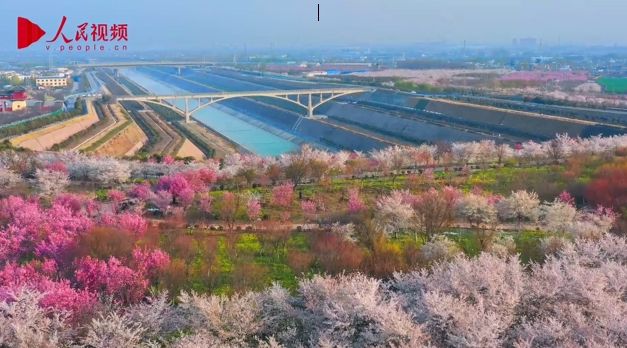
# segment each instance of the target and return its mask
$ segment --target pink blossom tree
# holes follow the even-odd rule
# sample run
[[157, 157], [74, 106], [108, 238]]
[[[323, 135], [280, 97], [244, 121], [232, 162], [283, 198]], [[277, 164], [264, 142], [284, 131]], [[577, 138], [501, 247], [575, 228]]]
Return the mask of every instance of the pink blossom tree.
[[151, 192], [150, 185], [148, 182], [144, 181], [139, 184], [136, 184], [131, 187], [127, 193], [129, 197], [134, 198], [141, 200], [146, 200], [149, 196]]
[[155, 187], [155, 191], [167, 191], [171, 193], [173, 197], [172, 203], [176, 205], [176, 199], [181, 196], [181, 194], [185, 195], [187, 200], [191, 191], [193, 197], [193, 190], [190, 184], [184, 176], [180, 173], [176, 173], [170, 176], [164, 176], [160, 177]]
[[65, 279], [54, 280], [38, 271], [32, 264], [28, 264], [19, 266], [14, 263], [7, 263], [0, 271], [0, 301], [11, 301], [15, 299], [15, 295], [22, 289], [27, 289], [41, 292], [42, 296], [37, 301], [38, 305], [44, 308], [52, 308], [67, 311], [72, 315], [68, 318], [72, 320], [93, 311], [92, 310], [97, 303], [95, 293], [82, 289], [75, 289], [70, 286], [70, 282]]
[[124, 230], [128, 230], [138, 237], [142, 236], [146, 232], [147, 228], [147, 222], [141, 215], [128, 212], [123, 213], [115, 215], [111, 214], [103, 214], [99, 220], [99, 224], [103, 226], [116, 227]]
[[68, 170], [66, 166], [63, 162], [59, 161], [54, 162], [50, 163], [49, 163], [44, 166], [44, 168], [49, 170], [61, 172], [66, 173], [68, 173]]
[[160, 249], [147, 250], [139, 248], [135, 248], [132, 253], [132, 257], [135, 264], [135, 269], [140, 273], [145, 275], [152, 280], [153, 284], [156, 284], [159, 273], [163, 272], [170, 263], [170, 259], [169, 255]]
[[167, 215], [171, 204], [173, 200], [173, 197], [171, 193], [165, 190], [160, 190], [155, 193], [151, 195], [150, 199], [151, 203], [155, 205], [164, 215]]
[[120, 209], [120, 202], [126, 197], [125, 193], [119, 190], [115, 189], [111, 189], [107, 191], [107, 197], [112, 203], [113, 209], [116, 214], [119, 213]]
[[307, 215], [312, 215], [316, 214], [317, 210], [317, 205], [314, 201], [310, 200], [306, 200], [308, 201], [302, 201], [301, 204], [301, 209], [303, 213], [303, 225], [307, 219]]
[[161, 157], [161, 161], [160, 162], [167, 165], [173, 164], [175, 161], [173, 157], [169, 155], [164, 155], [166, 156]]
[[224, 192], [221, 197], [219, 202], [220, 206], [220, 217], [226, 224], [229, 231], [232, 231], [235, 223], [236, 214], [239, 207], [239, 201], [238, 197], [234, 194], [230, 192]]
[[366, 207], [365, 203], [363, 201], [360, 197], [359, 190], [356, 188], [349, 188], [348, 191], [348, 209], [350, 213], [356, 213], [365, 209]]
[[86, 257], [76, 262], [76, 270], [74, 276], [77, 282], [83, 287], [91, 291], [111, 296], [120, 303], [127, 304], [136, 303], [143, 297], [148, 285], [148, 280], [139, 272], [133, 270], [128, 267], [123, 265], [122, 262], [114, 257], [110, 257], [107, 261], [103, 261], [86, 256]]
[[212, 211], [212, 204], [214, 200], [212, 196], [207, 192], [201, 192], [197, 197], [197, 208], [204, 216], [208, 216], [211, 215]]
[[575, 201], [574, 199], [568, 191], [564, 190], [558, 195], [557, 199], [562, 202], [566, 204], [572, 205], [574, 206], [575, 205]]
[[254, 227], [254, 223], [259, 216], [261, 212], [261, 207], [258, 196], [252, 195], [248, 198], [247, 205], [247, 211], [246, 209], [247, 216], [253, 223]]
[[276, 205], [287, 208], [291, 207], [293, 191], [293, 187], [290, 183], [287, 183], [274, 187], [272, 191], [272, 202]]

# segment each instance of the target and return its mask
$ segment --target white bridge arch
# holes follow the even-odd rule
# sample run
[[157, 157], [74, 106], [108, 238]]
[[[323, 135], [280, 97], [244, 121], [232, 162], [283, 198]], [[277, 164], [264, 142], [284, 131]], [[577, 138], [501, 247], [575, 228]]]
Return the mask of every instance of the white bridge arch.
[[[275, 98], [288, 101], [303, 107], [308, 111], [308, 117], [312, 118], [314, 109], [330, 100], [350, 94], [367, 92], [371, 92], [372, 88], [340, 88], [336, 89], [316, 89], [294, 90], [283, 90], [261, 91], [237, 92], [201, 93], [189, 94], [157, 95], [144, 95], [124, 96], [116, 97], [117, 101], [138, 101], [156, 103], [180, 112], [184, 112], [186, 122], [189, 123], [191, 114], [196, 111], [210, 105], [223, 100], [242, 97], [256, 97], [258, 96]], [[185, 110], [180, 109], [164, 101], [174, 99], [185, 99]], [[189, 99], [197, 99], [198, 105], [195, 109], [189, 110], [188, 103]], [[300, 95], [308, 95], [308, 104], [306, 105], [300, 102]], [[312, 104], [312, 95], [319, 95], [320, 99], [318, 103]], [[296, 96], [296, 100], [288, 98], [290, 96]], [[210, 99], [205, 103], [200, 102], [204, 99]]]

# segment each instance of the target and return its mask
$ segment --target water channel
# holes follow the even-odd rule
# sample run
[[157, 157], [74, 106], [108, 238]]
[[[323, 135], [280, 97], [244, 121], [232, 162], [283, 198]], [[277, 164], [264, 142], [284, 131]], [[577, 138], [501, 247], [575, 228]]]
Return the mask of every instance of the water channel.
[[[297, 149], [297, 145], [248, 123], [210, 106], [207, 106], [193, 113], [192, 116], [201, 122], [246, 148], [260, 155], [267, 156], [274, 156]], [[120, 73], [140, 86], [154, 94], [174, 94], [191, 93], [180, 88], [164, 83], [146, 75], [133, 70], [125, 69], [121, 69]], [[186, 102], [182, 99], [168, 100], [167, 102], [184, 110]], [[191, 99], [188, 102], [189, 109], [193, 109], [197, 107], [197, 100]]]

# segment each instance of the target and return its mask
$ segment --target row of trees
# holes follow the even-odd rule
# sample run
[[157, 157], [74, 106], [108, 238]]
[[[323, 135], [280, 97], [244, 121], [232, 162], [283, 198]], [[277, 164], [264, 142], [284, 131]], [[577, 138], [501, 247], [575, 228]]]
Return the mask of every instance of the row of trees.
[[275, 183], [286, 179], [295, 185], [308, 180], [319, 180], [325, 177], [346, 175], [359, 177], [380, 173], [397, 173], [406, 169], [456, 165], [463, 167], [467, 164], [481, 166], [511, 162], [525, 165], [547, 163], [559, 163], [570, 156], [598, 156], [609, 159], [617, 150], [627, 147], [627, 136], [576, 138], [558, 135], [556, 139], [540, 143], [530, 141], [513, 148], [505, 144], [497, 144], [492, 141], [443, 143], [413, 147], [396, 146], [372, 151], [368, 156], [359, 152], [342, 151], [334, 153], [313, 149], [305, 145], [299, 151], [274, 157], [234, 154], [220, 160], [214, 159], [186, 164], [181, 161], [160, 161], [150, 160], [145, 162], [122, 160], [104, 156], [90, 156], [74, 152], [28, 154], [0, 153], [0, 165], [15, 170], [25, 177], [31, 176], [37, 166], [59, 161], [65, 164], [73, 180], [100, 182], [106, 184], [126, 182], [129, 178], [149, 178], [181, 171], [204, 168], [213, 171], [227, 185], [251, 185], [255, 183]]

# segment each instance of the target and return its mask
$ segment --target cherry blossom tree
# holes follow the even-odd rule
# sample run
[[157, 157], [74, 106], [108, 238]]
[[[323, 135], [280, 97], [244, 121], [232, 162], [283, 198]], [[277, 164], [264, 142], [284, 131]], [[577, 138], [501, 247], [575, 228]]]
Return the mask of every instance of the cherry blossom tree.
[[144, 182], [132, 186], [127, 193], [129, 197], [134, 198], [140, 199], [141, 200], [145, 200], [149, 197], [151, 192], [150, 185], [148, 182], [144, 181]]
[[120, 208], [120, 202], [126, 197], [125, 193], [119, 190], [113, 189], [107, 191], [107, 198], [111, 200], [113, 205], [114, 210], [116, 214], [119, 212]]
[[382, 197], [375, 203], [375, 218], [378, 223], [386, 234], [392, 234], [396, 237], [399, 231], [410, 227], [414, 212], [411, 205], [405, 202], [402, 194], [398, 191], [392, 191], [394, 192], [390, 195]]
[[288, 208], [291, 206], [293, 193], [293, 186], [287, 183], [274, 187], [272, 191], [272, 202], [276, 205], [286, 208]]
[[22, 181], [21, 177], [16, 173], [12, 171], [5, 168], [0, 167], [0, 190], [3, 191], [14, 186]]
[[63, 192], [70, 182], [69, 178], [67, 173], [60, 171], [53, 170], [47, 169], [37, 169], [35, 173], [35, 185], [40, 194], [45, 195], [53, 195], [57, 193]]
[[67, 173], [68, 173], [68, 170], [64, 163], [60, 161], [56, 161], [56, 162], [49, 163], [44, 166], [44, 168], [49, 170], [62, 172]]
[[220, 213], [220, 217], [226, 224], [229, 231], [232, 231], [235, 223], [236, 214], [239, 207], [239, 201], [238, 197], [234, 194], [230, 192], [224, 192], [221, 197], [219, 203]]
[[577, 209], [572, 205], [567, 202], [565, 202], [558, 198], [557, 198], [552, 202], [545, 202], [540, 207], [540, 214], [542, 217], [543, 222], [547, 230], [553, 232], [564, 232], [568, 230], [577, 217], [578, 215]]
[[141, 273], [133, 270], [128, 267], [123, 265], [122, 262], [114, 257], [110, 257], [107, 261], [98, 260], [87, 256], [76, 263], [75, 279], [82, 286], [89, 290], [111, 296], [118, 302], [126, 304], [138, 302], [143, 296], [148, 286], [148, 280], [143, 277]]
[[3, 315], [0, 318], [0, 336], [4, 345], [8, 347], [32, 347], [51, 348], [71, 345], [73, 338], [71, 334], [71, 325], [66, 320], [68, 315], [60, 310], [52, 311], [38, 305], [43, 295], [39, 292], [26, 289], [19, 289], [11, 296], [11, 300], [5, 300], [0, 303], [0, 311]]
[[254, 195], [251, 195], [248, 200], [247, 203], [247, 211], [246, 209], [247, 216], [252, 222], [256, 221], [259, 216], [261, 212], [261, 207], [260, 202], [258, 197]]
[[496, 207], [489, 197], [481, 194], [470, 193], [466, 195], [461, 195], [456, 202], [456, 206], [457, 216], [467, 221], [475, 228], [493, 228], [498, 223]]
[[165, 215], [167, 215], [171, 204], [173, 200], [173, 197], [171, 193], [165, 190], [159, 190], [150, 196], [149, 200], [153, 204]]
[[420, 258], [425, 265], [430, 265], [437, 262], [450, 261], [462, 253], [457, 244], [446, 237], [441, 235], [439, 235], [432, 238], [432, 240], [422, 245], [420, 249]]
[[109, 214], [103, 214], [100, 218], [100, 224], [106, 226], [117, 227], [121, 229], [130, 231], [137, 236], [142, 236], [146, 232], [147, 228], [147, 222], [141, 215], [128, 212], [115, 215]]
[[331, 232], [337, 235], [343, 240], [353, 242], [357, 241], [354, 235], [355, 231], [355, 226], [353, 223], [343, 224], [337, 222], [331, 225]]
[[160, 162], [167, 165], [168, 164], [173, 164], [175, 162], [174, 158], [169, 155], [164, 155], [166, 156], [162, 156]]
[[158, 191], [162, 190], [167, 191], [171, 193], [173, 197], [173, 203], [176, 203], [176, 199], [183, 195], [186, 202], [189, 203], [190, 193], [193, 198], [193, 191], [191, 186], [185, 177], [180, 173], [176, 173], [169, 176], [161, 176], [155, 186], [155, 190]]
[[301, 209], [303, 213], [303, 223], [305, 222], [307, 214], [308, 215], [312, 215], [316, 214], [317, 210], [317, 205], [314, 201], [308, 200], [306, 201], [302, 201], [301, 204]]
[[569, 204], [570, 205], [575, 206], [575, 201], [568, 191], [564, 191], [560, 193], [560, 195], [556, 198], [563, 203]]
[[523, 222], [528, 220], [531, 221], [536, 221], [539, 216], [539, 208], [540, 202], [537, 193], [533, 192], [528, 192], [524, 190], [520, 190], [516, 191], [512, 191], [511, 195], [498, 201], [497, 208], [502, 219], [514, 219], [517, 223], [520, 228]]
[[212, 212], [212, 204], [214, 199], [213, 198], [209, 193], [210, 192], [202, 192], [197, 195], [197, 208], [202, 214], [206, 216], [211, 214]]
[[360, 197], [358, 188], [349, 188], [348, 191], [348, 209], [350, 213], [356, 213], [365, 209], [366, 209], [366, 205]]

